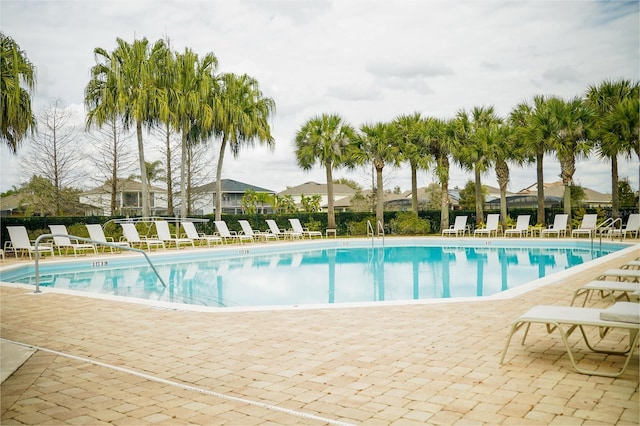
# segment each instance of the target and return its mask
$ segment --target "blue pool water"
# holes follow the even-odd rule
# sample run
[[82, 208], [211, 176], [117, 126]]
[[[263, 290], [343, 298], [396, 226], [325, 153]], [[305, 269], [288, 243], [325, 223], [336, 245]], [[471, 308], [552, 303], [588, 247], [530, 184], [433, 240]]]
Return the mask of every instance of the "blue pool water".
[[[155, 255], [153, 261], [167, 286], [163, 285], [142, 257], [120, 255], [104, 259], [88, 258], [72, 263], [40, 262], [40, 286], [162, 301], [215, 307], [300, 305], [354, 303], [490, 296], [583, 263], [626, 247], [621, 244], [608, 244], [592, 248], [589, 243], [563, 242], [527, 242], [470, 241], [458, 243], [454, 246], [442, 246], [446, 241], [429, 239], [387, 240], [384, 247], [365, 241], [306, 243], [264, 246], [236, 246], [231, 249], [198, 251]], [[0, 281], [28, 284], [35, 284], [33, 267], [24, 267], [0, 272]]]

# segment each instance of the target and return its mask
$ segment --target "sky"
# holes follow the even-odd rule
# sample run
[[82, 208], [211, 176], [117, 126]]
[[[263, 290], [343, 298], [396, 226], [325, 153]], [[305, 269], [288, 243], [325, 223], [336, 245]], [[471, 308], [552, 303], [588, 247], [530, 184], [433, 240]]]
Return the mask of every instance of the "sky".
[[[519, 103], [531, 101], [534, 95], [553, 95], [567, 99], [583, 95], [589, 86], [622, 78], [636, 80], [640, 75], [640, 1], [553, 1], [317, 0], [249, 0], [171, 1], [116, 0], [70, 1], [0, 0], [0, 31], [17, 42], [37, 69], [37, 86], [31, 97], [36, 115], [57, 99], [69, 110], [81, 131], [84, 123], [84, 89], [89, 80], [89, 70], [95, 63], [93, 52], [97, 46], [112, 51], [119, 37], [129, 42], [145, 37], [151, 41], [169, 38], [173, 50], [182, 51], [187, 46], [200, 55], [213, 52], [219, 61], [218, 72], [245, 73], [257, 79], [265, 96], [273, 98], [277, 109], [270, 123], [276, 149], [258, 147], [242, 150], [236, 160], [227, 152], [221, 176], [279, 192], [308, 181], [326, 183], [324, 168], [319, 165], [306, 172], [296, 165], [294, 139], [296, 131], [310, 118], [323, 113], [338, 113], [353, 126], [390, 121], [399, 115], [419, 112], [427, 116], [451, 118], [460, 110], [492, 105], [503, 118]], [[592, 156], [578, 161], [574, 182], [604, 193], [611, 193], [610, 163]], [[14, 157], [3, 144], [0, 148], [0, 193], [29, 179], [21, 159], [29, 155], [30, 143], [27, 139]], [[535, 165], [512, 166], [509, 190], [516, 192], [535, 183]], [[399, 168], [385, 167], [385, 189], [410, 189], [410, 168], [405, 164]], [[637, 191], [640, 168], [637, 159], [620, 159], [619, 176], [628, 179]], [[353, 170], [335, 170], [334, 178], [349, 178], [370, 189], [371, 168]], [[559, 181], [560, 167], [553, 155], [544, 160], [544, 182]], [[450, 187], [463, 186], [473, 175], [456, 167], [452, 170]], [[144, 141], [147, 160], [162, 158], [150, 136]], [[211, 141], [210, 182], [214, 181], [218, 142]], [[432, 170], [418, 173], [419, 187], [436, 181]], [[485, 173], [482, 184], [498, 187], [494, 171]], [[89, 150], [86, 139], [79, 131], [78, 150]]]

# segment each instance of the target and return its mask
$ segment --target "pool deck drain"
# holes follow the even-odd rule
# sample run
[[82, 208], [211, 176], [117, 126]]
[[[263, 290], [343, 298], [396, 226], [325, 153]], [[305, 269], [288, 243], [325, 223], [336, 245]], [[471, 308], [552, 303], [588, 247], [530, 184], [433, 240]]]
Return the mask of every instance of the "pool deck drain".
[[[512, 345], [504, 366], [498, 364], [511, 321], [536, 304], [568, 305], [574, 290], [601, 272], [640, 256], [640, 247], [512, 299], [458, 303], [357, 308], [216, 313], [155, 309], [149, 306], [52, 293], [33, 296], [20, 287], [0, 286], [1, 338], [40, 348], [1, 385], [1, 424], [325, 424], [329, 421], [360, 424], [638, 424], [640, 420], [638, 353], [622, 377], [614, 379], [577, 374], [572, 368], [558, 335], [547, 335], [543, 327], [532, 328], [525, 346]], [[575, 349], [581, 361], [593, 367], [614, 369], [620, 365], [621, 358], [592, 354], [575, 338]], [[226, 399], [172, 385], [176, 383], [230, 397]], [[614, 332], [611, 342], [622, 344], [628, 336]], [[305, 418], [269, 408], [275, 407], [319, 418]], [[79, 359], [100, 362], [123, 370], [108, 368]], [[594, 301], [592, 306], [604, 306], [604, 302]], [[265, 402], [266, 407], [246, 402]]]

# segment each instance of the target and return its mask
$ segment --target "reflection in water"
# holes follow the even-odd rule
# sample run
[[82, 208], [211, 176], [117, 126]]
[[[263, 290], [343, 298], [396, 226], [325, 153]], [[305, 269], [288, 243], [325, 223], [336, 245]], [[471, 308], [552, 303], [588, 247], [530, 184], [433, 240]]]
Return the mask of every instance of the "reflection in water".
[[[70, 272], [42, 273], [41, 285], [156, 300], [219, 307], [317, 304], [485, 296], [491, 295], [606, 254], [611, 251], [576, 249], [528, 249], [492, 247], [394, 247], [340, 248], [291, 253], [267, 254], [156, 265], [167, 287], [165, 288], [150, 267], [103, 267]], [[29, 276], [14, 282], [33, 283], [33, 277]]]

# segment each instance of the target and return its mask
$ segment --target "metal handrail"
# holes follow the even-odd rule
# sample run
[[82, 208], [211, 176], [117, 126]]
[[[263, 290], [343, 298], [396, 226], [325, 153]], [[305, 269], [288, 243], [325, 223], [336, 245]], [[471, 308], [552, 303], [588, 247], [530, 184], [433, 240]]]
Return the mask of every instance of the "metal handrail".
[[591, 246], [593, 250], [593, 241], [595, 236], [598, 235], [599, 239], [600, 249], [602, 245], [602, 239], [604, 231], [608, 231], [609, 237], [613, 239], [614, 237], [616, 226], [615, 228], [616, 223], [620, 222], [620, 226], [622, 226], [622, 220], [619, 218], [614, 219], [612, 218], [608, 218], [597, 226], [594, 231], [591, 235]]
[[375, 234], [373, 227], [370, 221], [371, 220], [367, 220], [367, 237], [371, 236], [372, 240]]
[[384, 241], [385, 233], [384, 228], [381, 221], [378, 220], [377, 223], [377, 228], [378, 236], [382, 235], [383, 245], [384, 247]]
[[39, 286], [39, 258], [38, 245], [43, 238], [60, 237], [65, 237], [95, 244], [103, 245], [116, 248], [142, 253], [158, 278], [166, 289], [167, 285], [159, 274], [146, 252], [143, 250], [125, 246], [113, 244], [108, 242], [97, 241], [82, 237], [65, 234], [44, 234], [37, 237], [34, 244], [34, 250], [35, 262], [34, 266], [35, 272], [35, 278], [36, 288], [35, 293], [40, 293]]

